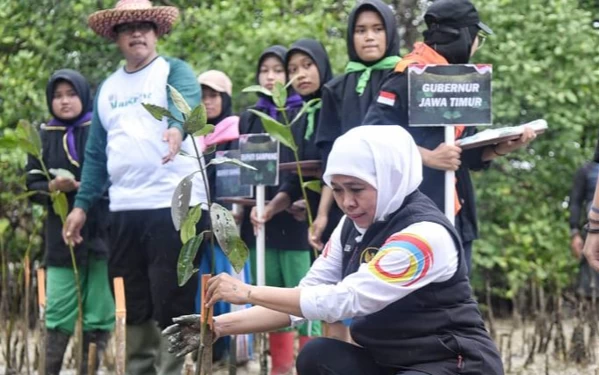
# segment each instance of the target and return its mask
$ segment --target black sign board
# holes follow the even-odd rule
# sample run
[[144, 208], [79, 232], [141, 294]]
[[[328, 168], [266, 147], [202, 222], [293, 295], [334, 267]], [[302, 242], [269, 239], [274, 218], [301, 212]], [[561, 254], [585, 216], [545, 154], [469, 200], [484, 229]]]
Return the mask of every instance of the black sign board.
[[454, 64], [450, 65], [411, 65], [408, 70], [409, 84], [409, 126], [431, 126], [462, 125], [471, 126], [492, 124], [491, 82], [492, 78], [492, 65]]
[[[215, 165], [216, 175], [216, 179], [215, 194], [217, 199], [223, 198], [246, 197], [252, 197], [252, 185], [241, 185], [241, 167], [237, 165], [229, 163], [223, 163]], [[215, 158], [223, 158], [240, 159], [240, 150], [229, 150], [227, 151], [216, 151]]]
[[279, 169], [279, 142], [267, 134], [244, 134], [239, 136], [240, 160], [256, 168], [256, 171], [245, 168], [241, 168], [241, 183], [245, 185], [257, 185], [274, 186], [278, 185]]

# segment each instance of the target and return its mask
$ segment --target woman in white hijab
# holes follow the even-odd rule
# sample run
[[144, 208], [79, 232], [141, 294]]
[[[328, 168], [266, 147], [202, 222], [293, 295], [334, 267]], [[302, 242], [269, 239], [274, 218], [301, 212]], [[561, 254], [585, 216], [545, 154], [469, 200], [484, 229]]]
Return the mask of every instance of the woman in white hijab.
[[[383, 374], [414, 375], [421, 374], [444, 375], [448, 374], [497, 375], [504, 373], [498, 352], [487, 332], [471, 291], [459, 238], [452, 226], [431, 200], [417, 190], [422, 178], [422, 161], [416, 145], [408, 133], [400, 126], [362, 126], [351, 130], [336, 140], [331, 152], [323, 179], [332, 189], [337, 203], [345, 214], [326, 247], [297, 288], [260, 287], [244, 284], [224, 273], [210, 280], [206, 299], [210, 305], [222, 300], [235, 304], [254, 304], [253, 308], [220, 316], [214, 322], [215, 336], [269, 331], [309, 320], [332, 322], [352, 318], [351, 333], [358, 346], [328, 338], [317, 338], [308, 343], [298, 356], [297, 369], [299, 375], [329, 374]], [[171, 343], [171, 350], [182, 356], [198, 347], [199, 316], [184, 316], [174, 320], [176, 324], [164, 330]]]

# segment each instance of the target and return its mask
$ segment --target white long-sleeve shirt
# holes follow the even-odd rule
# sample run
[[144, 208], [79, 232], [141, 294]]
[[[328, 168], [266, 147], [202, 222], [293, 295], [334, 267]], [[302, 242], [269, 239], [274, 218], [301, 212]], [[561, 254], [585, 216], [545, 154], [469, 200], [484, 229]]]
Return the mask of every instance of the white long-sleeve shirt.
[[401, 231], [391, 235], [368, 263], [362, 263], [356, 272], [342, 279], [342, 271], [343, 247], [340, 239], [344, 219], [342, 219], [332, 235], [323, 252], [300, 283], [301, 292], [300, 305], [304, 319], [291, 316], [292, 324], [297, 325], [306, 320], [322, 320], [330, 323], [354, 317], [370, 315], [401, 299], [411, 293], [429, 284], [447, 281], [453, 276], [458, 267], [458, 251], [448, 231], [441, 225], [430, 222], [421, 222], [413, 224]]

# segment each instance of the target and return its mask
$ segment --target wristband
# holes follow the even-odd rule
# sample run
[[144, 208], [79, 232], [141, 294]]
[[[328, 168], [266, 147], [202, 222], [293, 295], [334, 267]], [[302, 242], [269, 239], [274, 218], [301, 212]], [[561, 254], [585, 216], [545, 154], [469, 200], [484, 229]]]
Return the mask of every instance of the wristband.
[[598, 234], [599, 232], [599, 227], [596, 227], [592, 228], [589, 223], [586, 223], [583, 228], [588, 234]]

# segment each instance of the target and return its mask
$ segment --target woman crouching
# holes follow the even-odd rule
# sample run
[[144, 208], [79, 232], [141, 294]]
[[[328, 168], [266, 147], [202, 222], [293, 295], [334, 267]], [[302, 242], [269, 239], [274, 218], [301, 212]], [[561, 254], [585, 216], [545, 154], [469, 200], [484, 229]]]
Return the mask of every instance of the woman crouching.
[[[209, 283], [207, 300], [209, 306], [221, 300], [236, 304], [254, 304], [254, 308], [221, 316], [215, 320], [214, 327], [216, 336], [268, 331], [309, 320], [340, 321], [352, 317], [351, 334], [358, 346], [328, 338], [314, 339], [305, 346], [298, 357], [296, 366], [299, 375], [330, 374], [362, 374], [431, 375], [470, 374], [500, 375], [504, 373], [499, 354], [485, 327], [476, 303], [473, 298], [459, 237], [452, 226], [431, 200], [417, 190], [422, 178], [422, 161], [416, 145], [408, 133], [399, 126], [363, 126], [351, 130], [335, 141], [323, 179], [332, 188], [336, 202], [345, 214], [321, 254], [297, 288], [258, 287], [245, 284], [225, 274], [213, 277]], [[166, 329], [164, 334], [170, 336], [171, 349], [182, 355], [197, 348], [199, 337], [199, 316], [187, 316], [174, 319], [176, 324]]]

